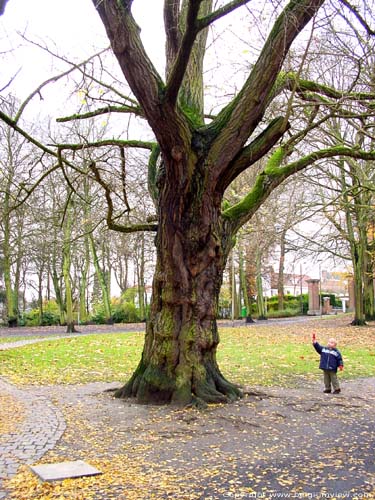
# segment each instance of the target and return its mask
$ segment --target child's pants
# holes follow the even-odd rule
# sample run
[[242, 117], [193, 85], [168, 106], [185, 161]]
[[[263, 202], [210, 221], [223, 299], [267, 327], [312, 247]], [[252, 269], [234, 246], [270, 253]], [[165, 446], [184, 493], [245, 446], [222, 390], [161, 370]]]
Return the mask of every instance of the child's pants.
[[337, 374], [335, 371], [331, 370], [323, 370], [324, 374], [324, 379], [325, 389], [327, 390], [331, 390], [331, 383], [332, 385], [334, 390], [338, 390], [340, 388], [338, 379]]

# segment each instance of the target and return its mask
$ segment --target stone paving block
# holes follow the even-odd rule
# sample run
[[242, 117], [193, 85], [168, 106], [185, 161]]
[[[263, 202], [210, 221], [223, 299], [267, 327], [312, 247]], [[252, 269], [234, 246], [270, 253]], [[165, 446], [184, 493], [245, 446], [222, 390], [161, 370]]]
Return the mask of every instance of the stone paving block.
[[76, 478], [86, 476], [102, 475], [101, 471], [81, 460], [76, 461], [64, 462], [59, 463], [30, 466], [30, 469], [43, 481], [49, 482], [71, 478]]

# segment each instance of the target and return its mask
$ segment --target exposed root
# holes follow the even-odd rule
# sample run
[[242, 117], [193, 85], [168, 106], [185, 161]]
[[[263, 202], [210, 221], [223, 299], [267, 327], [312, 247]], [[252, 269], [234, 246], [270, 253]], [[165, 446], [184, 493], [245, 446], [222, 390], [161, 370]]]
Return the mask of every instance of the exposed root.
[[355, 319], [349, 324], [352, 326], [366, 326], [367, 324], [365, 320]]

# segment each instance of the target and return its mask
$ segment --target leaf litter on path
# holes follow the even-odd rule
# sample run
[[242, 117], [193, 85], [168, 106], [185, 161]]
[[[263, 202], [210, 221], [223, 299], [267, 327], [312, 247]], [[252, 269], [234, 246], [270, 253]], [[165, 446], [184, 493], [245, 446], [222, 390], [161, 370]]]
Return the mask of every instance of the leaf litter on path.
[[252, 395], [230, 405], [213, 405], [204, 411], [166, 407], [140, 406], [127, 401], [113, 399], [110, 393], [102, 393], [106, 385], [94, 384], [87, 386], [62, 386], [44, 389], [63, 410], [67, 421], [67, 430], [55, 449], [43, 457], [43, 463], [82, 459], [101, 470], [102, 476], [69, 480], [51, 484], [42, 484], [24, 467], [7, 485], [12, 499], [57, 499], [61, 498], [89, 500], [126, 499], [201, 499], [250, 498], [255, 492], [267, 499], [274, 493], [313, 494], [339, 495], [349, 491], [347, 498], [374, 498], [375, 479], [373, 416], [375, 408], [375, 379], [343, 383], [343, 394], [338, 397], [323, 394], [317, 384], [303, 390], [278, 388], [254, 390]]

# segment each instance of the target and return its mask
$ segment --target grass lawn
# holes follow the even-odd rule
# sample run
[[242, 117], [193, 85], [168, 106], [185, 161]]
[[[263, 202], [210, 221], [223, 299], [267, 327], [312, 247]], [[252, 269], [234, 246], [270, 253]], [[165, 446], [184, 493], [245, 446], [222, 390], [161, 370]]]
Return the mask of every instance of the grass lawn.
[[[34, 384], [38, 385], [86, 383], [96, 381], [116, 381], [125, 382], [134, 370], [140, 358], [144, 333], [108, 334], [100, 334], [41, 342], [15, 349], [0, 351], [0, 375], [8, 377], [15, 384]], [[319, 356], [311, 346], [311, 323], [305, 326], [300, 324], [284, 326], [274, 325], [258, 327], [254, 326], [220, 330], [221, 340], [218, 351], [218, 360], [221, 370], [229, 380], [245, 385], [270, 386], [294, 386], [321, 378], [321, 373], [318, 368]], [[328, 338], [334, 336], [338, 339], [338, 346], [344, 357], [345, 369], [340, 378], [351, 378], [375, 376], [375, 328], [342, 326], [336, 327], [326, 327], [321, 322], [316, 330], [319, 343], [325, 344]]]

